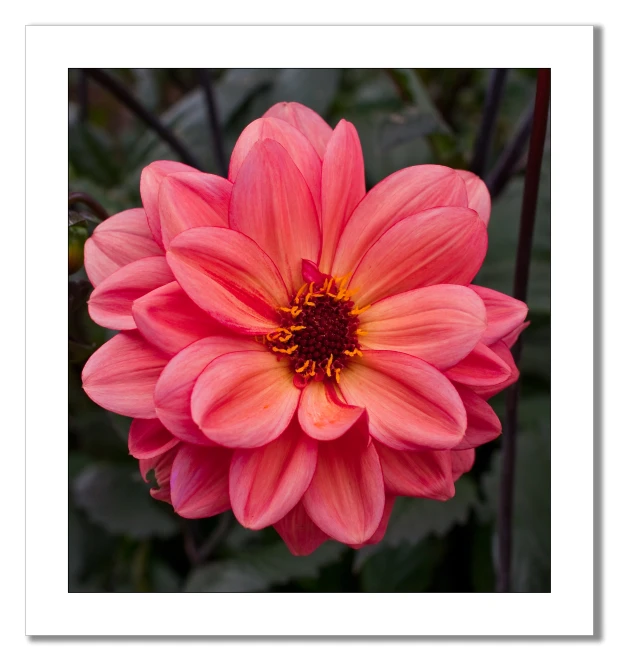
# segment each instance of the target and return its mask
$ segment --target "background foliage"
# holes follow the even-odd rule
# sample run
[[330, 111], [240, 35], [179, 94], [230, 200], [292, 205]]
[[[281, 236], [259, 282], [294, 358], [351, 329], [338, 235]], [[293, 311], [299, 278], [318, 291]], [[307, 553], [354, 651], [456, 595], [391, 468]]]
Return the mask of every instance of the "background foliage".
[[[246, 531], [226, 515], [202, 521], [187, 521], [175, 516], [170, 506], [151, 499], [138, 471], [138, 463], [127, 454], [128, 419], [107, 412], [90, 401], [81, 389], [80, 371], [90, 354], [113, 334], [89, 321], [85, 304], [91, 290], [83, 268], [69, 276], [69, 591], [414, 591], [465, 592], [494, 590], [500, 441], [480, 447], [473, 471], [458, 482], [456, 496], [446, 503], [398, 498], [384, 542], [356, 551], [331, 541], [307, 558], [293, 558], [272, 528], [259, 532]], [[320, 113], [333, 127], [342, 116], [356, 125], [363, 147], [368, 188], [400, 168], [424, 162], [467, 168], [479, 129], [490, 72], [486, 70], [292, 70], [233, 69], [211, 71], [227, 157], [242, 129], [277, 101], [300, 101]], [[550, 151], [547, 145], [541, 181], [529, 294], [531, 327], [524, 334], [514, 527], [514, 591], [550, 591]], [[142, 167], [157, 159], [180, 160], [173, 150], [114, 98], [76, 70], [69, 71], [69, 191], [89, 193], [111, 213], [140, 205], [139, 178]], [[218, 172], [205, 97], [194, 70], [129, 69], [108, 71], [130, 88], [135, 96], [191, 149], [205, 171]], [[526, 157], [522, 156], [511, 172], [507, 185], [494, 196], [487, 261], [475, 282], [511, 294]], [[491, 170], [520, 124], [534, 95], [535, 71], [509, 70], [489, 159]], [[69, 259], [79, 259], [79, 246], [98, 221], [85, 208], [77, 207], [70, 215]], [[501, 394], [491, 401], [502, 418], [505, 400]]]

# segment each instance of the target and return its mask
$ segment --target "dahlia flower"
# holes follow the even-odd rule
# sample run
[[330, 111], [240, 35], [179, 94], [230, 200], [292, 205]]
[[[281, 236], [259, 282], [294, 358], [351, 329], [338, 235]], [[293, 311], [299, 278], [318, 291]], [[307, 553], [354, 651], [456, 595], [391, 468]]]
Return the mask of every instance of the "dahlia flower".
[[120, 331], [93, 354], [83, 369], [83, 387], [95, 403], [133, 419], [128, 438], [129, 453], [139, 460], [144, 479], [154, 469], [152, 497], [169, 502], [182, 518], [211, 517], [231, 508], [241, 525], [256, 530], [273, 525], [294, 554], [309, 554], [329, 537], [355, 547], [382, 539], [396, 495], [446, 500], [455, 494], [454, 482], [474, 464], [474, 448], [499, 436], [501, 424], [486, 400], [519, 378], [509, 349], [525, 325], [526, 305], [504, 294], [471, 284], [486, 255], [490, 197], [484, 183], [473, 174], [436, 165], [413, 166], [396, 172], [366, 193], [362, 151], [355, 127], [343, 119], [333, 131], [314, 111], [295, 103], [279, 103], [243, 131], [233, 151], [227, 180], [168, 160], [146, 166], [141, 177], [142, 208], [121, 212], [100, 224], [85, 245], [85, 267], [94, 287], [88, 312], [97, 324]]

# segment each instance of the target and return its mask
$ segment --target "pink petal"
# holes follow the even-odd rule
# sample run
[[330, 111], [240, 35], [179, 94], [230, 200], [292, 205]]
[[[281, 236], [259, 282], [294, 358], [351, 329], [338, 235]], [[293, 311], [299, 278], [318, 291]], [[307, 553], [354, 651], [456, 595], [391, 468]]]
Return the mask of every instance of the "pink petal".
[[143, 209], [130, 209], [112, 216], [98, 225], [91, 236], [86, 242], [84, 248], [84, 265], [91, 283], [96, 287], [105, 279], [119, 269], [139, 259], [163, 254], [162, 250], [153, 238], [146, 220], [146, 215]]
[[242, 165], [256, 143], [268, 139], [272, 139], [283, 147], [302, 175], [311, 194], [315, 206], [319, 211], [321, 196], [321, 161], [313, 146], [304, 135], [290, 124], [280, 119], [274, 118], [259, 118], [247, 126], [241, 134], [235, 146], [231, 156], [229, 172], [229, 180], [235, 183]]
[[404, 496], [426, 498], [445, 501], [455, 494], [452, 476], [451, 451], [437, 451], [415, 452], [394, 450], [378, 442], [376, 446], [383, 472], [386, 490], [392, 494]]
[[156, 417], [153, 396], [156, 383], [169, 358], [157, 349], [149, 344], [135, 330], [118, 334], [108, 341], [89, 358], [82, 372], [83, 388], [91, 399], [104, 408], [124, 416], [149, 419]]
[[456, 387], [467, 412], [467, 429], [463, 440], [453, 450], [461, 450], [473, 448], [496, 439], [501, 433], [502, 429], [500, 421], [493, 409], [484, 399], [467, 387], [456, 385]]
[[345, 120], [341, 120], [334, 131], [325, 154], [322, 172], [322, 234], [323, 234], [320, 270], [331, 274], [336, 247], [345, 225], [354, 209], [365, 195], [365, 180], [363, 156], [358, 134], [354, 126]]
[[97, 286], [90, 297], [88, 304], [90, 317], [98, 324], [108, 328], [120, 330], [128, 330], [135, 329], [136, 325], [132, 312], [132, 307], [135, 300], [172, 281], [174, 277], [164, 256], [153, 256], [137, 260], [116, 271]]
[[507, 380], [511, 374], [510, 366], [492, 350], [482, 343], [478, 343], [472, 352], [458, 363], [444, 372], [446, 377], [458, 383], [470, 386], [495, 386]]
[[452, 473], [454, 482], [458, 480], [463, 474], [470, 471], [474, 465], [475, 457], [475, 449], [469, 449], [467, 450], [451, 451]]
[[328, 535], [346, 544], [363, 544], [376, 532], [383, 514], [385, 502], [383, 478], [379, 458], [373, 443], [368, 440], [366, 420], [355, 426], [341, 438], [330, 443], [320, 443], [318, 451], [318, 460], [314, 477], [303, 499], [303, 503], [311, 519]]
[[264, 115], [264, 117], [275, 117], [287, 122], [299, 130], [308, 139], [315, 149], [321, 159], [324, 157], [327, 145], [333, 131], [329, 125], [314, 111], [304, 105], [294, 102], [283, 102], [273, 105]]
[[321, 529], [317, 527], [309, 517], [302, 502], [299, 502], [289, 513], [278, 522], [273, 525], [275, 529], [283, 539], [291, 553], [296, 556], [304, 556], [310, 554], [329, 538]]
[[128, 441], [129, 453], [134, 457], [140, 459], [146, 459], [158, 456], [178, 444], [179, 440], [173, 437], [171, 433], [164, 427], [158, 419], [139, 419], [135, 418], [131, 424], [129, 431]]
[[468, 207], [476, 211], [484, 223], [488, 226], [491, 210], [491, 197], [486, 185], [478, 176], [471, 172], [460, 170], [455, 170], [464, 181], [466, 186], [468, 199]]
[[140, 471], [143, 479], [147, 484], [151, 482], [148, 478], [149, 471], [153, 470], [157, 487], [150, 488], [150, 494], [153, 498], [164, 502], [171, 503], [170, 494], [170, 480], [172, 465], [180, 445], [173, 446], [173, 448], [153, 457], [139, 460]]
[[517, 327], [502, 338], [501, 339], [510, 350], [518, 339], [520, 335], [530, 324], [530, 322], [524, 322]]
[[171, 244], [167, 256], [168, 262], [179, 284], [195, 303], [221, 323], [238, 332], [256, 334], [265, 334], [275, 329], [279, 324], [277, 308], [289, 304], [290, 297], [275, 265], [253, 240], [236, 231], [223, 228], [195, 228], [186, 231], [176, 237]]
[[230, 206], [230, 226], [253, 239], [275, 263], [288, 289], [289, 294], [295, 293], [303, 283], [301, 271], [302, 259], [318, 262], [321, 240], [317, 211], [305, 179], [284, 148], [272, 139], [256, 143], [242, 165], [234, 184]]
[[483, 344], [490, 345], [513, 331], [521, 325], [527, 315], [528, 309], [525, 303], [500, 292], [480, 286], [470, 285], [470, 289], [474, 291], [484, 302], [487, 314], [488, 326], [482, 338]]
[[364, 546], [381, 542], [386, 532], [395, 501], [395, 496], [387, 493], [385, 495], [385, 504], [382, 517], [376, 532], [363, 544], [356, 545], [352, 545], [353, 548], [361, 548]]
[[140, 185], [140, 192], [144, 209], [151, 232], [154, 239], [159, 246], [163, 247], [163, 243], [159, 210], [159, 188], [162, 181], [165, 177], [171, 174], [183, 172], [199, 172], [195, 168], [178, 162], [161, 160], [153, 162], [142, 170]]
[[519, 372], [509, 348], [502, 340], [492, 345], [489, 350], [497, 361], [501, 361], [509, 369], [509, 375], [506, 379], [495, 384], [489, 385], [474, 384], [469, 387], [483, 399], [488, 399], [509, 387], [519, 379]]
[[381, 236], [363, 257], [350, 282], [349, 288], [360, 290], [355, 296], [355, 301], [360, 307], [386, 297], [413, 289], [438, 284], [451, 284], [468, 285], [477, 273], [485, 257], [487, 248], [487, 229], [475, 211], [466, 208], [446, 207], [426, 210], [399, 222]]
[[201, 447], [189, 444], [183, 444], [175, 457], [171, 472], [170, 484], [172, 504], [176, 513], [185, 518], [193, 519], [211, 517], [230, 509], [228, 478], [231, 457], [232, 453], [228, 449], [212, 447]]
[[207, 445], [212, 443], [203, 434], [193, 420], [191, 413], [191, 395], [197, 379], [206, 366], [216, 358], [230, 352], [251, 350], [264, 351], [264, 346], [251, 339], [238, 337], [207, 337], [192, 344], [171, 359], [163, 371], [156, 385], [154, 396], [157, 416], [172, 434], [184, 441]]
[[272, 352], [240, 351], [222, 356], [209, 364], [199, 377], [193, 390], [191, 404], [193, 419], [207, 437], [222, 445], [233, 448], [250, 448], [259, 447], [272, 441], [282, 434], [290, 422], [297, 408], [300, 392], [293, 384], [293, 379], [288, 360], [278, 361]]
[[228, 180], [215, 175], [192, 171], [170, 175], [162, 180], [159, 189], [159, 209], [163, 244], [167, 247], [176, 235], [192, 227], [228, 227], [228, 214], [232, 185]]
[[286, 515], [300, 500], [307, 489], [313, 477], [317, 459], [317, 441], [306, 436], [294, 419], [281, 436], [267, 445], [256, 449], [235, 450], [230, 468], [230, 492], [232, 509], [237, 519], [244, 527], [256, 530], [272, 525]]
[[309, 435], [316, 439], [324, 441], [332, 440], [340, 437], [356, 423], [364, 412], [364, 408], [348, 405], [339, 398], [332, 384], [327, 381], [310, 381], [302, 391], [298, 412], [298, 418], [302, 429]]
[[462, 440], [466, 427], [466, 412], [457, 391], [445, 376], [426, 362], [404, 353], [368, 350], [363, 352], [363, 358], [350, 360], [346, 367], [342, 370], [340, 387], [348, 403], [367, 408], [369, 415], [370, 434], [378, 441], [398, 450], [439, 450], [452, 448]]
[[364, 348], [403, 352], [418, 357], [442, 370], [452, 366], [469, 354], [480, 340], [486, 328], [486, 311], [482, 300], [469, 288], [457, 285], [435, 285], [394, 295], [381, 300], [360, 316], [360, 340]]
[[343, 275], [353, 271], [363, 256], [377, 239], [399, 221], [427, 209], [435, 207], [456, 206], [466, 207], [468, 199], [464, 182], [455, 170], [443, 166], [433, 165], [418, 165], [401, 170], [389, 176], [371, 189], [354, 211], [347, 224], [338, 244], [332, 274]]
[[197, 340], [214, 335], [227, 335], [229, 331], [197, 306], [184, 292], [176, 282], [171, 282], [136, 300], [132, 309], [137, 328], [149, 342], [170, 355], [174, 355]]

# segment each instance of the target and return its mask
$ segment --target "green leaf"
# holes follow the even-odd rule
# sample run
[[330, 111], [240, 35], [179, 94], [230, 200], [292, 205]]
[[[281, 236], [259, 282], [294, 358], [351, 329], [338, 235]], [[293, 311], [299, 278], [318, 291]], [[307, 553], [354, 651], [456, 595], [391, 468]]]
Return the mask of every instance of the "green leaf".
[[118, 535], [125, 535], [137, 539], [156, 537], [167, 538], [176, 533], [178, 525], [175, 519], [166, 512], [163, 505], [150, 497], [148, 487], [143, 481], [136, 468], [109, 464], [96, 464], [89, 467], [79, 474], [74, 483], [74, 495], [77, 506], [84, 510], [91, 520], [97, 523], [110, 533]]
[[477, 501], [475, 485], [469, 477], [464, 476], [456, 484], [456, 495], [451, 499], [444, 502], [419, 498], [397, 498], [386, 533], [381, 545], [367, 546], [357, 551], [354, 567], [357, 570], [361, 568], [368, 558], [377, 553], [380, 548], [385, 546], [394, 548], [403, 543], [414, 545], [430, 535], [443, 536], [456, 524], [464, 524]]
[[301, 557], [293, 556], [282, 542], [228, 559], [211, 563], [192, 572], [185, 587], [185, 592], [246, 592], [266, 590], [273, 586], [284, 584], [296, 579], [317, 577], [321, 567], [337, 561], [347, 547], [335, 542], [327, 542], [310, 555]]
[[369, 558], [363, 566], [360, 577], [363, 592], [424, 592], [432, 582], [433, 573], [443, 558], [443, 549], [440, 541], [434, 537], [430, 537], [415, 545], [405, 543], [395, 548], [384, 548]]
[[[550, 495], [550, 401], [548, 396], [523, 398], [520, 405], [520, 421], [517, 439], [516, 478], [514, 496], [512, 568], [512, 589], [517, 592], [546, 592], [550, 590], [550, 526], [551, 520]], [[494, 546], [496, 551], [496, 529], [501, 469], [501, 453], [494, 453], [491, 470], [482, 478], [482, 486], [486, 501], [480, 508], [480, 515], [493, 521], [495, 526]]]

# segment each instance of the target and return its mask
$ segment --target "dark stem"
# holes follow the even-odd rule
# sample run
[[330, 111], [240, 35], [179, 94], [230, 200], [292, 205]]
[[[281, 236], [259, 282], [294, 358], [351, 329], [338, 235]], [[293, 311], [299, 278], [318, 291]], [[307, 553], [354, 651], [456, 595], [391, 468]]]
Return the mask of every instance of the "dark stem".
[[516, 131], [500, 155], [494, 167], [485, 179], [486, 184], [492, 197], [498, 196], [503, 190], [508, 182], [524, 152], [531, 132], [534, 110], [534, 103], [532, 102], [525, 111], [519, 120]]
[[95, 216], [101, 220], [105, 220], [109, 217], [109, 213], [105, 209], [99, 202], [86, 193], [80, 192], [73, 193], [69, 193], [68, 200], [68, 206], [71, 207], [78, 203], [80, 203], [88, 207], [93, 212]]
[[185, 163], [198, 169], [200, 168], [198, 161], [188, 149], [169, 128], [162, 124], [158, 117], [147, 109], [131, 92], [126, 86], [102, 69], [83, 69], [87, 75], [112, 94], [127, 108], [139, 118], [176, 152]]
[[487, 162], [493, 137], [500, 104], [502, 98], [508, 71], [508, 69], [493, 69], [491, 72], [486, 96], [481, 123], [475, 144], [473, 157], [471, 163], [470, 168], [474, 173], [483, 178], [486, 172]]
[[208, 69], [197, 69], [196, 71], [199, 82], [204, 92], [207, 105], [207, 112], [210, 129], [212, 135], [219, 174], [223, 177], [227, 177], [227, 160], [225, 154], [220, 120], [210, 73]]
[[[525, 178], [514, 283], [514, 297], [526, 302], [533, 238], [534, 226], [546, 133], [550, 98], [550, 69], [540, 69], [538, 73], [536, 94], [528, 159]], [[519, 388], [517, 383], [507, 391], [505, 432], [503, 438], [503, 448], [499, 502], [498, 532], [499, 550], [499, 561], [497, 585], [497, 592], [509, 592], [511, 588], [511, 561], [512, 539], [513, 502], [515, 477], [516, 443], [519, 396]], [[515, 364], [519, 364], [522, 347], [520, 339], [513, 348]]]
[[190, 525], [185, 525], [184, 536], [184, 542], [185, 550], [189, 560], [193, 566], [204, 564], [222, 542], [228, 534], [235, 520], [230, 510], [220, 515], [217, 525], [206, 540], [200, 545], [197, 544]]

